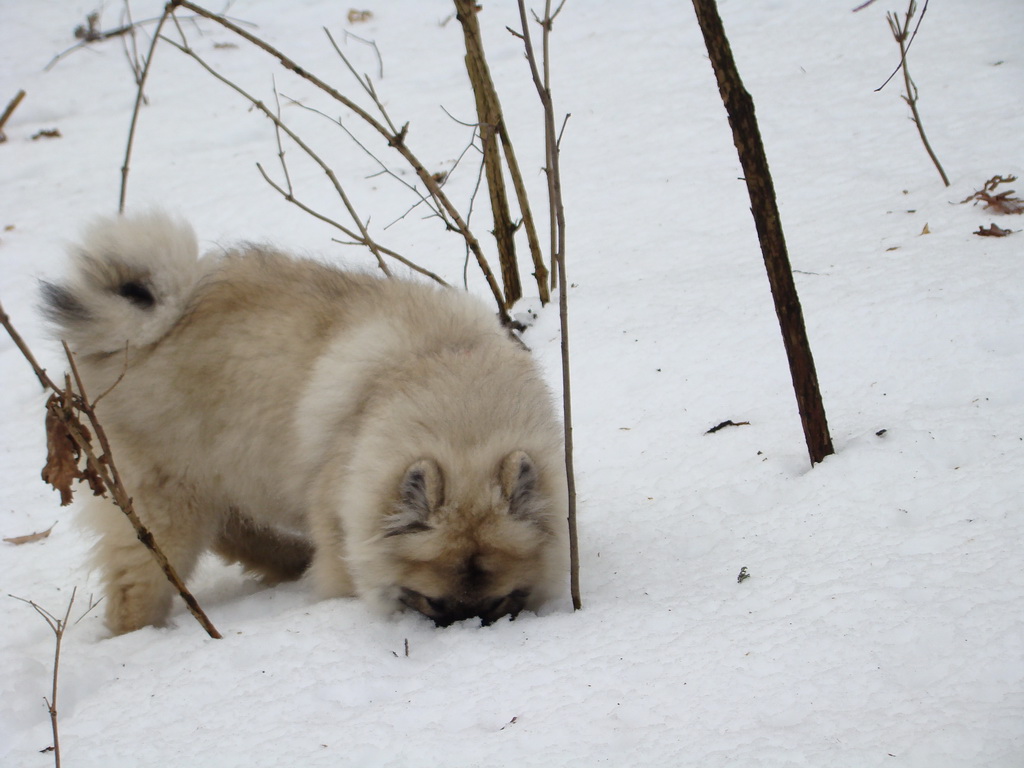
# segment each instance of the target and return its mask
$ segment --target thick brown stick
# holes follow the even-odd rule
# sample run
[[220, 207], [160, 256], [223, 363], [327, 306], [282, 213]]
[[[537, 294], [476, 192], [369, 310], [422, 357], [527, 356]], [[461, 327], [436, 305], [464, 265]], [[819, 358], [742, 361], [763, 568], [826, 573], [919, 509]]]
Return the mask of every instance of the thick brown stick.
[[475, 0], [455, 0], [456, 16], [463, 28], [466, 51], [465, 62], [475, 97], [480, 140], [494, 226], [493, 232], [497, 245], [504, 289], [505, 308], [510, 308], [522, 295], [514, 242], [515, 227], [511, 216], [501, 163], [501, 151], [496, 129], [501, 119], [500, 107], [483, 52]]
[[734, 141], [744, 173], [756, 227], [787, 354], [806, 442], [812, 465], [834, 453], [798, 295], [796, 290], [784, 237], [773, 184], [756, 118], [752, 99], [742, 83], [714, 0], [692, 0], [733, 132]]
[[516, 228], [510, 213], [500, 158], [502, 153], [515, 191], [534, 268], [533, 275], [537, 283], [541, 305], [550, 302], [549, 271], [545, 265], [526, 188], [483, 49], [483, 42], [477, 18], [480, 8], [474, 0], [455, 0], [456, 16], [462, 25], [467, 53], [466, 63], [477, 104], [478, 124], [484, 156], [484, 167], [487, 178], [503, 276], [507, 307], [521, 296], [513, 235]]
[[501, 140], [503, 152], [516, 193], [522, 218], [522, 224], [525, 231], [534, 267], [533, 275], [537, 284], [541, 304], [545, 305], [550, 302], [549, 271], [544, 262], [534, 220], [525, 185], [505, 122], [502, 117], [497, 126], [498, 135]]

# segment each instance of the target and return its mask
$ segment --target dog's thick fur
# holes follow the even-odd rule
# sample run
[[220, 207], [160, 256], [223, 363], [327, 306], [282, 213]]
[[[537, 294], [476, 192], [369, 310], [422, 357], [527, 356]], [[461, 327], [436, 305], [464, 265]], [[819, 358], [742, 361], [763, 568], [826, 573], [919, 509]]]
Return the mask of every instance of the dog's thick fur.
[[[314, 583], [322, 596], [358, 595], [383, 612], [409, 606], [443, 625], [474, 616], [486, 622], [536, 606], [560, 591], [566, 566], [565, 479], [560, 429], [545, 386], [527, 352], [512, 340], [487, 308], [463, 292], [336, 269], [255, 246], [200, 258], [191, 228], [160, 213], [97, 222], [73, 253], [73, 272], [65, 283], [43, 285], [47, 313], [76, 355], [90, 397], [101, 395], [99, 415], [138, 513], [179, 572], [187, 577], [202, 552], [210, 549], [271, 581], [298, 578], [310, 563]], [[173, 591], [123, 514], [105, 499], [95, 499], [86, 514], [100, 535], [95, 557], [105, 579], [107, 623], [115, 633], [166, 621]]]

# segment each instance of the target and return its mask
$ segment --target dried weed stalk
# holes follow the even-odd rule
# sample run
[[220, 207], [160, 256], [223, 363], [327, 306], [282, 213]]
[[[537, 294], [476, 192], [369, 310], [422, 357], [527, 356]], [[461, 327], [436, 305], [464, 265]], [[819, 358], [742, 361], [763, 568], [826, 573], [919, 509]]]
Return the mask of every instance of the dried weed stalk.
[[[46, 622], [54, 633], [55, 639], [55, 648], [50, 698], [44, 697], [44, 701], [49, 712], [53, 737], [53, 745], [42, 751], [53, 751], [55, 767], [60, 768], [61, 764], [61, 754], [59, 738], [58, 701], [58, 691], [59, 669], [63, 638], [67, 629], [70, 616], [77, 592], [77, 587], [73, 590], [63, 617], [58, 616], [43, 608], [33, 601], [12, 595], [8, 596], [30, 605]], [[99, 603], [91, 601], [84, 613], [76, 620], [76, 624], [84, 618]]]
[[574, 610], [582, 608], [579, 575], [579, 562], [575, 478], [574, 471], [568, 318], [568, 284], [565, 259], [566, 239], [566, 226], [559, 165], [560, 133], [556, 131], [555, 115], [550, 80], [549, 38], [555, 19], [564, 5], [564, 0], [552, 11], [551, 0], [546, 0], [543, 19], [533, 15], [542, 30], [542, 52], [539, 62], [533, 43], [524, 0], [518, 0], [521, 31], [509, 30], [522, 40], [533, 81], [543, 108], [549, 211], [551, 226], [553, 271], [558, 278], [561, 349], [565, 461], [568, 485], [568, 519], [570, 555], [570, 589]]
[[1016, 181], [1017, 177], [1013, 175], [1002, 176], [997, 174], [984, 183], [982, 188], [961, 201], [961, 205], [972, 201], [975, 205], [979, 202], [984, 203], [985, 209], [998, 214], [1024, 214], [1024, 201], [1014, 196], [1016, 191], [1011, 189], [996, 193], [997, 187], [1002, 184], [1008, 184]]
[[[925, 1], [912, 35], [910, 31], [911, 22], [917, 11], [916, 0], [911, 0], [901, 22], [898, 13], [889, 12], [886, 17], [893, 35], [900, 49], [900, 62], [897, 70], [902, 69], [904, 79], [905, 93], [902, 97], [911, 110], [912, 119], [917, 129], [923, 145], [936, 168], [945, 186], [951, 186], [948, 178], [929, 142], [925, 133], [917, 105], [918, 97], [918, 90], [909, 73], [907, 62], [907, 56], [910, 44], [924, 18], [928, 5], [928, 0]], [[878, 90], [884, 87], [884, 84]]]
[[514, 187], [522, 216], [522, 225], [526, 232], [541, 302], [545, 304], [549, 301], [548, 272], [543, 260], [527, 193], [498, 97], [487, 63], [477, 16], [480, 8], [474, 0], [455, 0], [456, 16], [463, 28], [466, 51], [466, 65], [475, 96], [479, 131], [494, 223], [494, 234], [497, 242], [504, 283], [506, 306], [509, 307], [522, 296], [515, 253], [514, 234], [519, 225], [513, 223], [504, 182], [501, 159], [503, 153]]

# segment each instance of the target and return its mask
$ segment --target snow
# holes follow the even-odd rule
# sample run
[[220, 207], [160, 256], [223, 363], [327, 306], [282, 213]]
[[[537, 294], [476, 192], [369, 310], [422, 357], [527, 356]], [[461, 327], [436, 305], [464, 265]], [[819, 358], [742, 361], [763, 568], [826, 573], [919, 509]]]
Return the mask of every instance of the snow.
[[[932, 2], [910, 56], [925, 128], [954, 185], [944, 189], [907, 117], [897, 81], [875, 93], [899, 58], [880, 3], [851, 14], [855, 2], [721, 0], [726, 30], [760, 119], [837, 454], [810, 468], [735, 151], [694, 16], [687, 2], [618, 3], [569, 0], [551, 38], [556, 109], [570, 113], [561, 153], [567, 211], [576, 449], [584, 610], [561, 605], [485, 628], [461, 625], [440, 630], [411, 615], [382, 621], [354, 600], [315, 602], [305, 582], [265, 589], [211, 560], [194, 581], [195, 594], [226, 638], [211, 641], [180, 606], [171, 625], [110, 639], [96, 610], [66, 632], [60, 670], [59, 711], [63, 759], [76, 766], [734, 766], [1024, 766], [1024, 471], [1024, 233], [994, 239], [971, 234], [989, 223], [1020, 231], [1024, 221], [958, 203], [994, 174], [1021, 173], [1024, 5], [1014, 0]], [[114, 213], [135, 85], [119, 39], [91, 45], [42, 70], [95, 5], [77, 0], [5, 4], [0, 36], [0, 103], [27, 90], [1, 144], [0, 301], [51, 373], [63, 363], [35, 309], [38, 278], [61, 275], [64, 246], [93, 215]], [[265, 240], [351, 265], [371, 265], [369, 254], [331, 242], [339, 233], [284, 202], [257, 174], [256, 161], [281, 180], [272, 124], [186, 57], [166, 46], [158, 48], [129, 177], [129, 210], [160, 204], [191, 219], [208, 248], [242, 239]], [[409, 143], [431, 169], [448, 170], [468, 143], [471, 116], [460, 29], [443, 0], [366, 2], [374, 18], [349, 27], [344, 6], [324, 0], [237, 0], [229, 12], [304, 65], [354, 96], [359, 92], [322, 34], [323, 25], [377, 42], [385, 76], [370, 45], [340, 40], [359, 70], [371, 73], [396, 122], [410, 121]], [[0, 345], [0, 535], [11, 538], [57, 525], [45, 541], [0, 547], [2, 590], [62, 614], [77, 586], [76, 618], [99, 583], [85, 565], [90, 541], [38, 476], [45, 454], [41, 389], [9, 338]], [[418, 209], [388, 229], [416, 201], [326, 119], [282, 100], [282, 116], [332, 164], [380, 240], [458, 283], [465, 249]], [[47, 766], [53, 635], [27, 604], [4, 597], [0, 630], [0, 765]], [[538, 209], [543, 191], [539, 109], [519, 43], [503, 27], [518, 24], [513, 3], [486, 3], [481, 19], [490, 65]], [[198, 53], [270, 105], [276, 87], [372, 140], [359, 124], [258, 52], [204, 21], [182, 26]], [[299, 197], [339, 218], [341, 208], [319, 169], [288, 147], [290, 172]], [[558, 386], [558, 314], [548, 306], [525, 336]], [[454, 200], [465, 206], [477, 177], [467, 160], [448, 184]], [[133, 1], [135, 20], [160, 15], [160, 2]], [[119, 24], [122, 5], [106, 2], [101, 27]], [[477, 201], [474, 228], [486, 233], [484, 202]], [[749, 425], [703, 433], [726, 418]], [[469, 289], [487, 294], [472, 264]], [[55, 127], [61, 139], [30, 138]]]

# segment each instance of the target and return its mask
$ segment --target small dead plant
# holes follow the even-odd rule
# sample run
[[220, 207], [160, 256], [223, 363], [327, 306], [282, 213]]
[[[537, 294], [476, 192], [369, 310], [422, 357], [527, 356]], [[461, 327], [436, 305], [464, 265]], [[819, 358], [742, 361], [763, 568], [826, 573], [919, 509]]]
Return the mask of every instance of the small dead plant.
[[[895, 12], [888, 12], [886, 16], [890, 29], [900, 51], [900, 60], [895, 70], [876, 91], [881, 91], [902, 69], [905, 91], [903, 99], [911, 110], [911, 120], [915, 125], [925, 149], [937, 170], [945, 186], [950, 187], [949, 180], [925, 133], [918, 108], [918, 89], [910, 75], [907, 63], [909, 50], [918, 32], [928, 8], [928, 0], [924, 1], [918, 17], [916, 0], [910, 0], [908, 7], [902, 18]], [[868, 7], [874, 0], [870, 0], [855, 8], [855, 12]], [[916, 21], [911, 32], [911, 26], [916, 15]]]
[[1015, 182], [1018, 178], [1013, 175], [1002, 176], [995, 175], [984, 183], [982, 188], [961, 201], [961, 205], [971, 202], [975, 205], [979, 202], [984, 203], [984, 210], [1003, 215], [1020, 214], [1024, 213], [1024, 200], [1014, 196], [1016, 191], [1011, 189], [996, 193], [996, 189], [1001, 185]]
[[[50, 718], [53, 741], [52, 746], [45, 748], [42, 752], [52, 752], [56, 768], [61, 768], [61, 754], [59, 738], [58, 697], [58, 691], [59, 671], [63, 639], [69, 624], [70, 617], [77, 591], [76, 587], [73, 590], [66, 609], [62, 617], [50, 612], [33, 601], [13, 595], [9, 596], [32, 607], [36, 612], [48, 625], [55, 635], [55, 648], [50, 696], [44, 699]], [[85, 612], [73, 623], [76, 624], [88, 615], [99, 602], [91, 600]]]

